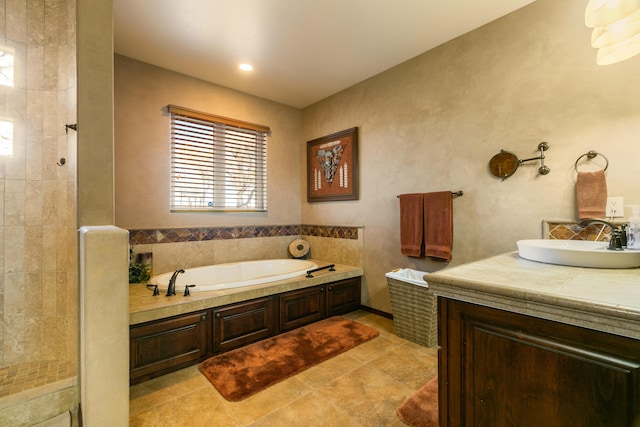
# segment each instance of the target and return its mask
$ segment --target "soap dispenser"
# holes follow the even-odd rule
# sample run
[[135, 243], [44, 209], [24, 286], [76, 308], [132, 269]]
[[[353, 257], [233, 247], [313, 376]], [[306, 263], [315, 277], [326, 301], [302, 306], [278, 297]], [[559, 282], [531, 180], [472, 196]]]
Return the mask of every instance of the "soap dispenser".
[[633, 216], [629, 217], [627, 229], [627, 249], [634, 250], [640, 250], [640, 205], [631, 205], [632, 211], [632, 215]]

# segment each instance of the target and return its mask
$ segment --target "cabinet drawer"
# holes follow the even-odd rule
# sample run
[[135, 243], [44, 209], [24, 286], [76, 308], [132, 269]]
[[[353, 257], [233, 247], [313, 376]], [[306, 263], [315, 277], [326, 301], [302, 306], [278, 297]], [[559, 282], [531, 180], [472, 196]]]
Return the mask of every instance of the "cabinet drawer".
[[213, 346], [213, 351], [217, 353], [233, 349], [268, 337], [277, 333], [275, 297], [268, 297], [217, 308], [213, 310], [214, 317], [213, 322], [214, 331]]
[[280, 332], [291, 330], [320, 320], [324, 318], [326, 311], [325, 309], [326, 305], [325, 286], [319, 286], [288, 292], [280, 296]]
[[206, 357], [208, 353], [207, 347], [209, 330], [208, 311], [204, 311], [186, 315], [178, 316], [132, 327], [130, 329], [130, 376], [132, 383], [139, 382], [133, 380], [141, 380], [150, 375], [156, 376], [175, 369], [195, 363]]
[[360, 307], [361, 299], [361, 286], [360, 279], [358, 276], [357, 278], [349, 279], [333, 283], [327, 285], [327, 316], [341, 315], [358, 309]]

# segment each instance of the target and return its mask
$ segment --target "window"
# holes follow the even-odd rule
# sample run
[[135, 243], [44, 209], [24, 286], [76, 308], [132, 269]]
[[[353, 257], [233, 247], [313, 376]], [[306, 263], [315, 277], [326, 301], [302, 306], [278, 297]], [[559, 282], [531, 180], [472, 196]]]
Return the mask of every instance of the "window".
[[4, 46], [0, 46], [0, 85], [14, 87], [14, 59], [15, 53], [13, 48], [8, 47]]
[[271, 130], [267, 127], [169, 105], [171, 120], [171, 211], [247, 211], [262, 212], [267, 210], [266, 142]]
[[0, 156], [13, 156], [13, 137], [14, 129], [13, 122], [9, 119], [4, 118], [0, 117]]

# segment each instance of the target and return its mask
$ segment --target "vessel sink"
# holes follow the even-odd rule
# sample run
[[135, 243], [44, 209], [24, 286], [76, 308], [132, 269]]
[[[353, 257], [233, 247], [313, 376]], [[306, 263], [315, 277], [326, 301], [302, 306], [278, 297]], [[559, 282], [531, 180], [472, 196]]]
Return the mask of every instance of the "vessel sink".
[[519, 256], [528, 260], [559, 265], [596, 268], [632, 268], [640, 266], [640, 251], [625, 250], [621, 251], [608, 250], [608, 242], [596, 241], [572, 240], [530, 239], [517, 241]]

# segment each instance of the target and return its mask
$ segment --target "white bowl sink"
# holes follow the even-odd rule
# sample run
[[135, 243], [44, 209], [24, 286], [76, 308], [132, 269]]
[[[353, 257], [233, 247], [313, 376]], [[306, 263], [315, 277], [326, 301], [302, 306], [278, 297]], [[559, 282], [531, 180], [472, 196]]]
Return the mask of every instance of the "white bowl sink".
[[640, 266], [640, 251], [625, 250], [621, 251], [608, 250], [608, 242], [596, 241], [572, 240], [531, 239], [517, 241], [519, 256], [528, 260], [559, 265], [596, 268], [632, 268]]

